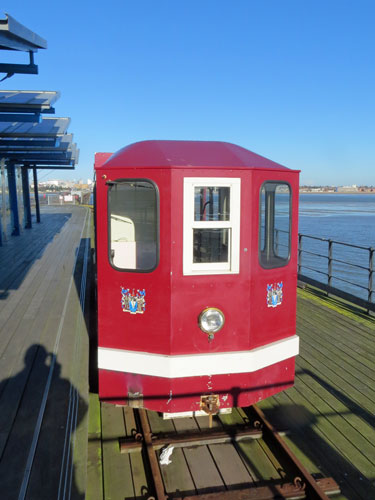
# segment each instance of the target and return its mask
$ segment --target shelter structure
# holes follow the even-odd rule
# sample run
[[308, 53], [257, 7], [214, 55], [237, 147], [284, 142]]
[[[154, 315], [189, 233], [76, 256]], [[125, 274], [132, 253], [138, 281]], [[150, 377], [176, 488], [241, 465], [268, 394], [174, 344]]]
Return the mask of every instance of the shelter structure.
[[[0, 245], [11, 235], [19, 235], [24, 228], [31, 228], [32, 222], [29, 180], [29, 172], [33, 171], [34, 190], [36, 213], [36, 222], [40, 221], [37, 169], [73, 169], [78, 161], [79, 151], [73, 140], [73, 135], [66, 132], [71, 118], [59, 118], [47, 116], [55, 113], [54, 105], [60, 96], [58, 91], [33, 91], [1, 90], [0, 95]], [[34, 62], [34, 53], [41, 49], [47, 49], [47, 42], [42, 38], [18, 22], [7, 14], [5, 19], [0, 19], [0, 50], [19, 51], [28, 52], [30, 60], [28, 64], [0, 64], [0, 73], [5, 73], [3, 80], [18, 73], [29, 74], [38, 74], [38, 68]]]
[[[35, 205], [36, 209], [36, 221], [40, 222], [37, 169], [73, 169], [78, 160], [79, 152], [76, 145], [73, 141], [73, 135], [66, 132], [70, 123], [70, 118], [41, 117], [41, 113], [50, 113], [54, 111], [52, 105], [60, 95], [56, 92], [31, 92], [0, 91], [0, 191], [1, 201], [0, 206], [1, 216], [0, 221], [2, 242], [11, 235], [19, 235], [23, 228], [31, 228], [32, 220], [29, 181], [29, 170], [33, 171]], [[12, 121], [12, 113], [16, 119]]]
[[38, 51], [38, 49], [47, 49], [47, 41], [21, 24], [8, 14], [6, 14], [6, 19], [0, 19], [0, 50], [19, 51], [28, 52], [29, 56], [29, 64], [0, 63], [0, 73], [5, 73], [6, 76], [2, 79], [8, 78], [16, 74], [38, 74], [38, 67], [34, 62], [34, 53]]

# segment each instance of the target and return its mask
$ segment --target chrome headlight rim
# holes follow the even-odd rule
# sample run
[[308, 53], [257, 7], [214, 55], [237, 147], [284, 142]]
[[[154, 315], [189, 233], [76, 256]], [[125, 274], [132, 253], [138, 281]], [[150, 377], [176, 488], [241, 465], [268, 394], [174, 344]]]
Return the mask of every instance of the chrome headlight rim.
[[[225, 324], [225, 316], [223, 312], [223, 311], [216, 307], [206, 307], [205, 309], [200, 312], [198, 319], [198, 325], [201, 330], [205, 333], [209, 335], [212, 335], [217, 333], [222, 330]], [[218, 329], [214, 330], [209, 330], [203, 327], [202, 322], [202, 320], [203, 316], [209, 311], [214, 312], [218, 312], [222, 320], [221, 326]]]

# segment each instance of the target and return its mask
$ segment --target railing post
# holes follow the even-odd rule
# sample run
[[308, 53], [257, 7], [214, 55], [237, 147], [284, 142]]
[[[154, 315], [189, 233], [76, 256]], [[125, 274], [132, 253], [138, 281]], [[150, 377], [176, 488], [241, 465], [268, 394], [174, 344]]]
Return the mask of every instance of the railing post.
[[302, 261], [302, 236], [303, 236], [300, 232], [298, 235], [298, 275], [302, 274], [301, 273]]
[[[333, 251], [333, 241], [329, 239], [328, 240], [328, 286], [331, 287], [332, 285], [332, 273]], [[329, 295], [329, 292], [327, 292], [327, 295]]]
[[279, 230], [277, 229], [275, 229], [275, 254], [278, 255], [279, 255], [279, 251], [278, 253], [279, 247]]
[[[373, 281], [374, 261], [374, 254], [375, 250], [372, 246], [369, 249], [369, 271], [368, 292], [368, 301], [371, 305], [374, 292], [373, 289]], [[373, 313], [369, 308], [368, 310], [368, 314], [373, 314]]]

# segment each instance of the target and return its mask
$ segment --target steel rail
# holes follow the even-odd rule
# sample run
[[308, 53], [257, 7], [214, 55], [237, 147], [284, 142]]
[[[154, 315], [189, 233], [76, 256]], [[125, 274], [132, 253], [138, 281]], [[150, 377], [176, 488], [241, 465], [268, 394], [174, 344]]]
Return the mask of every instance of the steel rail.
[[313, 239], [318, 241], [327, 242], [333, 242], [331, 243], [339, 244], [345, 246], [359, 249], [364, 250], [369, 250], [373, 247], [367, 247], [348, 243], [336, 240], [334, 240], [327, 238], [318, 237], [316, 236], [299, 233], [300, 236], [307, 238]]
[[166, 496], [160, 469], [153, 446], [151, 429], [148, 421], [147, 414], [145, 409], [133, 410], [138, 413], [143, 433], [144, 443], [146, 448], [149, 465], [151, 469], [152, 475], [153, 484], [156, 495], [157, 500], [167, 500], [167, 494]]
[[271, 500], [276, 498], [293, 499], [329, 500], [326, 493], [333, 494], [340, 493], [340, 488], [332, 478], [320, 478], [315, 480], [312, 476], [287, 446], [278, 433], [259, 408], [252, 406], [247, 411], [250, 417], [254, 419], [255, 427], [246, 425], [230, 427], [220, 431], [210, 429], [180, 433], [162, 433], [154, 435], [151, 430], [146, 409], [134, 409], [135, 417], [140, 426], [139, 431], [134, 437], [120, 440], [120, 449], [122, 453], [130, 453], [144, 449], [146, 454], [148, 468], [151, 472], [151, 488], [157, 497], [149, 496], [147, 500], [168, 500], [168, 495], [165, 491], [161, 471], [155, 451], [170, 443], [178, 447], [204, 445], [246, 439], [262, 438], [270, 449], [276, 449], [281, 456], [287, 470], [295, 475], [293, 482], [278, 482], [272, 481], [268, 484], [264, 485], [250, 483], [241, 485], [233, 489], [186, 496], [182, 492], [179, 498], [174, 492], [171, 497], [175, 500]]
[[302, 463], [287, 446], [271, 423], [266, 418], [261, 409], [255, 405], [250, 408], [255, 414], [262, 427], [263, 433], [263, 438], [267, 444], [271, 443], [277, 446], [291, 467], [295, 469], [296, 477], [293, 483], [297, 484], [300, 477], [301, 482], [300, 484], [301, 488], [305, 490], [307, 497], [312, 500], [328, 500], [328, 496], [324, 492], [318, 485], [316, 481], [307, 470]]

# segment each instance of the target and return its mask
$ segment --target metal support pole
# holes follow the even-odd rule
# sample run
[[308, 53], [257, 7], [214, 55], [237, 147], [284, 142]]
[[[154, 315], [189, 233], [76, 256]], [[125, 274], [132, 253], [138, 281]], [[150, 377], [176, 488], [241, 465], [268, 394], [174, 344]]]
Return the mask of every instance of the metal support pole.
[[[369, 272], [368, 293], [368, 301], [371, 305], [372, 301], [374, 292], [373, 287], [373, 282], [374, 262], [374, 258], [375, 248], [371, 247], [369, 249]], [[371, 310], [369, 308], [368, 312], [369, 314], [373, 314]]]
[[302, 260], [302, 234], [299, 234], [298, 237], [298, 274], [301, 274]]
[[34, 166], [33, 168], [33, 172], [34, 190], [35, 201], [36, 211], [36, 219], [37, 223], [40, 223], [40, 207], [39, 203], [38, 186], [37, 174], [37, 170]]
[[[328, 242], [328, 286], [331, 287], [332, 285], [332, 271], [333, 251], [333, 244], [332, 240], [329, 239]], [[329, 295], [329, 292], [326, 294]]]
[[8, 176], [9, 196], [11, 213], [12, 223], [13, 228], [12, 233], [13, 236], [20, 236], [20, 228], [18, 208], [17, 197], [16, 175], [15, 170], [15, 165], [7, 165]]
[[24, 205], [25, 219], [25, 228], [29, 230], [32, 226], [31, 206], [30, 199], [29, 179], [28, 172], [28, 167], [24, 166], [21, 171], [22, 173], [23, 200]]
[[4, 221], [6, 216], [5, 215], [6, 209], [5, 188], [4, 184], [5, 180], [5, 176], [4, 172], [5, 166], [5, 158], [1, 158], [0, 163], [0, 193], [2, 200], [2, 202], [0, 208], [0, 246], [2, 246], [3, 242], [3, 235], [2, 220]]

